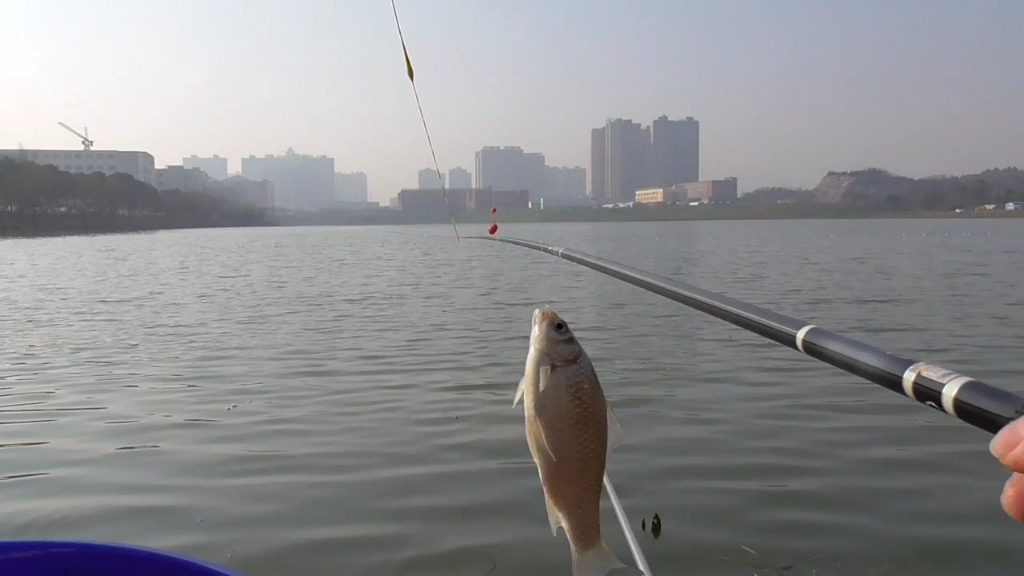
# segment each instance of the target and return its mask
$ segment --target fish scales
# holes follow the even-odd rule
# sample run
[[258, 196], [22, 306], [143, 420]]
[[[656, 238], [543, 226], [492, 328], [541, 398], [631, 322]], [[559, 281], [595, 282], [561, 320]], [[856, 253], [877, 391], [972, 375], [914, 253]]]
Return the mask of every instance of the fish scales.
[[642, 574], [625, 567], [606, 546], [601, 536], [600, 505], [607, 454], [621, 440], [621, 429], [607, 402], [591, 361], [565, 321], [555, 311], [534, 310], [530, 346], [523, 377], [515, 396], [514, 405], [523, 398], [528, 444], [539, 473], [552, 534], [561, 526], [569, 540], [574, 576], [603, 576], [614, 569], [617, 574]]

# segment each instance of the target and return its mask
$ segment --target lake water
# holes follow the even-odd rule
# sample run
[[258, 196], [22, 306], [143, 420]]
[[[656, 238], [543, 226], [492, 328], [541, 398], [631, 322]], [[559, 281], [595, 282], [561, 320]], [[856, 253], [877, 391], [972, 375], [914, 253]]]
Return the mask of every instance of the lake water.
[[[567, 318], [591, 357], [626, 434], [608, 469], [655, 575], [809, 574], [827, 575], [1024, 574], [1024, 530], [1001, 512], [998, 495], [1008, 475], [988, 454], [986, 434], [905, 398], [665, 299], [548, 255], [490, 242], [455, 241], [450, 226], [198, 230], [132, 235], [0, 241], [0, 539], [65, 538], [119, 541], [183, 552], [256, 576], [293, 574], [466, 575], [570, 574], [570, 557], [564, 534], [551, 537], [537, 475], [524, 436], [522, 408], [512, 409], [512, 397], [524, 365], [532, 308], [549, 304]], [[915, 358], [927, 359], [1018, 392], [1024, 391], [1024, 221], [963, 220], [791, 221], [503, 225], [501, 233], [573, 247], [768, 307]], [[607, 500], [604, 506], [605, 539], [622, 560], [633, 563]], [[656, 512], [663, 522], [659, 540], [639, 528]]]

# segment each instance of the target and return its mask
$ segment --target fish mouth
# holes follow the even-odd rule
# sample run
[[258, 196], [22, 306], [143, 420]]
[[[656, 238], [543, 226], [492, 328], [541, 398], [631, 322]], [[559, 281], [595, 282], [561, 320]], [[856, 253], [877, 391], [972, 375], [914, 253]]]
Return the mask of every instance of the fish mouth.
[[542, 308], [544, 309], [537, 308], [533, 311], [532, 320], [533, 326], [537, 326], [541, 321], [549, 319], [553, 317], [558, 317], [557, 313], [549, 307]]
[[529, 323], [536, 328], [541, 322], [545, 317], [547, 312], [548, 312], [548, 308], [534, 308], [534, 317]]

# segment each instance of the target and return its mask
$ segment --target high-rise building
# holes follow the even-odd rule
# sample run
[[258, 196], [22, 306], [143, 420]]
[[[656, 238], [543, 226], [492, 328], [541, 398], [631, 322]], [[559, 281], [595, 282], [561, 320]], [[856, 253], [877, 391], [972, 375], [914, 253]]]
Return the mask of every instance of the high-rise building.
[[522, 179], [522, 183], [520, 188], [529, 191], [530, 201], [536, 202], [546, 194], [545, 185], [546, 160], [544, 154], [540, 153], [523, 153]]
[[590, 189], [589, 196], [593, 199], [598, 200], [602, 200], [607, 198], [605, 183], [606, 172], [605, 168], [606, 156], [606, 133], [605, 128], [592, 128], [591, 137], [590, 183]]
[[543, 194], [545, 159], [542, 153], [525, 153], [519, 146], [508, 146], [504, 147], [488, 146], [476, 152], [475, 159], [475, 170], [476, 188], [481, 189], [490, 188], [494, 190], [529, 190], [531, 200], [536, 200]]
[[591, 130], [591, 158], [590, 195], [592, 199], [618, 202], [634, 201], [636, 191], [658, 186], [665, 187], [699, 180], [699, 122], [691, 117], [676, 122], [662, 115], [649, 126], [644, 126], [627, 119], [609, 119], [604, 127]]
[[486, 146], [475, 153], [475, 179], [477, 188], [490, 188], [498, 190], [522, 189], [522, 177], [523, 151], [519, 146], [500, 147], [496, 146]]
[[34, 162], [38, 164], [53, 165], [61, 170], [74, 173], [87, 173], [100, 172], [109, 176], [115, 173], [125, 173], [146, 184], [156, 185], [154, 157], [149, 152], [105, 150], [71, 150], [7, 149], [0, 151], [0, 158], [7, 157]]
[[211, 157], [200, 157], [196, 155], [192, 155], [182, 160], [182, 166], [186, 169], [197, 168], [206, 173], [208, 177], [217, 180], [225, 180], [228, 176], [228, 163], [227, 158], [223, 158], [215, 154]]
[[472, 188], [472, 176], [470, 172], [461, 167], [453, 167], [448, 172], [448, 184], [451, 189], [468, 189]]
[[352, 173], [335, 173], [335, 199], [344, 202], [368, 202], [368, 184], [367, 175], [362, 172], [354, 172]]
[[251, 180], [269, 180], [273, 185], [275, 206], [297, 210], [318, 210], [329, 206], [334, 203], [335, 193], [335, 180], [334, 159], [326, 156], [315, 156], [295, 153], [290, 147], [283, 156], [267, 155], [263, 157], [250, 156], [241, 160], [242, 176]]
[[438, 173], [434, 168], [425, 168], [418, 171], [418, 189], [440, 189], [445, 186], [445, 177], [444, 173], [440, 173], [440, 179]]
[[652, 148], [654, 181], [650, 183], [655, 186], [666, 187], [683, 183], [699, 181], [699, 122], [692, 117], [681, 120], [669, 120], [667, 116], [663, 115], [652, 122]]
[[587, 173], [585, 168], [579, 167], [549, 167], [545, 170], [544, 201], [555, 201], [560, 204], [564, 204], [570, 200], [577, 200], [587, 197]]
[[606, 198], [615, 202], [634, 202], [636, 190], [646, 188], [652, 179], [650, 171], [651, 141], [650, 129], [630, 120], [617, 118], [608, 121], [605, 127], [605, 186]]

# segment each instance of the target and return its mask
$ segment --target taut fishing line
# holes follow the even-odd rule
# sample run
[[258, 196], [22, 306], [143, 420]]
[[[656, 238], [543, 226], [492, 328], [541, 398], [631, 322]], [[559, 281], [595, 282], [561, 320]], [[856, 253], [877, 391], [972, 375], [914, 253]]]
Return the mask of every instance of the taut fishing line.
[[448, 201], [447, 191], [437, 159], [435, 151], [420, 100], [415, 82], [413, 67], [404, 40], [395, 3], [395, 0], [391, 0], [394, 16], [406, 66], [407, 75], [411, 83], [419, 113], [424, 129], [426, 135], [428, 146], [430, 150], [445, 204], [448, 210], [451, 221], [456, 235], [457, 241], [461, 241], [454, 217], [454, 214]]
[[[647, 576], [652, 576], [648, 563], [639, 545], [622, 505], [606, 472], [603, 478], [603, 483], [628, 544], [631, 553], [638, 568]], [[448, 203], [447, 192], [443, 182], [440, 170], [414, 80], [414, 72], [403, 37], [398, 16], [395, 0], [391, 0], [392, 7], [406, 65], [407, 76], [412, 84], [417, 105], [426, 135], [427, 140], [442, 189], [444, 200], [456, 234], [457, 241], [461, 241], [450, 204]], [[492, 216], [492, 224], [487, 231], [493, 237], [498, 230], [496, 201], [492, 190], [492, 207], [490, 211]]]

